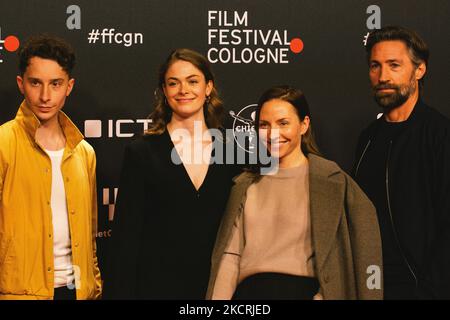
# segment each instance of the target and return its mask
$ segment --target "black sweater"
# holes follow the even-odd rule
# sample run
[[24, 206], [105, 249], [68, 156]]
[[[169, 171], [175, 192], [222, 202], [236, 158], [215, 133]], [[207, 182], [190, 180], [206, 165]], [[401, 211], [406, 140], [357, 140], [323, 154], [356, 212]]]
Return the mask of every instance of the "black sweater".
[[[386, 195], [385, 199], [386, 203], [377, 206], [377, 211], [387, 212], [392, 221], [390, 226], [400, 247], [400, 253], [404, 256], [405, 264], [411, 268], [411, 275], [416, 283], [418, 298], [450, 298], [450, 121], [439, 113], [419, 100], [409, 118], [389, 141], [388, 151], [384, 164], [385, 170], [384, 175]], [[355, 179], [367, 193], [374, 193], [364, 188], [373, 181], [367, 181], [367, 175], [358, 172], [370, 160], [365, 156], [370, 156], [372, 145], [383, 125], [383, 119], [379, 119], [362, 132], [358, 142], [354, 172]]]
[[204, 299], [206, 292], [210, 268], [211, 255], [216, 235], [230, 190], [233, 176], [239, 173], [239, 167], [231, 165], [210, 164], [205, 180], [198, 191], [194, 187], [183, 165], [177, 165], [172, 162], [171, 155], [174, 146], [167, 131], [160, 135], [146, 136], [135, 141], [126, 148], [117, 201], [113, 232], [112, 249], [109, 268], [110, 274], [105, 281], [104, 297], [124, 299]]

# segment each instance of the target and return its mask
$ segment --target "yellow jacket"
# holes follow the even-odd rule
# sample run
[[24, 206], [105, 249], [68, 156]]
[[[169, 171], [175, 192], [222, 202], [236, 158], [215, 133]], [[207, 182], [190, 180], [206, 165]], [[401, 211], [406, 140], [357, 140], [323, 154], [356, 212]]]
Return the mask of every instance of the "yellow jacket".
[[[23, 101], [18, 111], [15, 119], [0, 126], [0, 299], [52, 299], [54, 294], [53, 249], [53, 233], [51, 203], [51, 160], [35, 140], [35, 131], [41, 123]], [[96, 159], [94, 150], [83, 138], [82, 134], [65, 114], [60, 110], [59, 120], [66, 138], [66, 145], [61, 166], [65, 187], [72, 246], [72, 260], [75, 272], [77, 299], [98, 299], [101, 294], [101, 280], [96, 253], [97, 211], [96, 182], [95, 172], [96, 168]]]

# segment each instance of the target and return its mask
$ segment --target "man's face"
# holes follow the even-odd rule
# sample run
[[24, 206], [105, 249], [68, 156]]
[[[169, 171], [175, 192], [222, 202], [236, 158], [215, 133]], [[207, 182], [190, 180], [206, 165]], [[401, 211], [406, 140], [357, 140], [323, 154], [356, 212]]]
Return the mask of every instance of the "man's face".
[[423, 76], [425, 65], [421, 64], [418, 68], [414, 65], [409, 55], [407, 46], [401, 41], [383, 41], [376, 44], [372, 48], [369, 66], [369, 75], [375, 99], [380, 106], [388, 110], [393, 109], [402, 105], [414, 94], [418, 91], [418, 80]]
[[42, 125], [50, 122], [57, 121], [58, 117], [58, 113], [64, 105], [66, 97], [69, 96], [74, 84], [74, 79], [70, 79], [67, 73], [56, 61], [37, 57], [33, 57], [29, 59], [29, 64], [23, 76], [17, 76], [17, 83], [20, 90], [24, 96], [27, 105], [41, 122]]

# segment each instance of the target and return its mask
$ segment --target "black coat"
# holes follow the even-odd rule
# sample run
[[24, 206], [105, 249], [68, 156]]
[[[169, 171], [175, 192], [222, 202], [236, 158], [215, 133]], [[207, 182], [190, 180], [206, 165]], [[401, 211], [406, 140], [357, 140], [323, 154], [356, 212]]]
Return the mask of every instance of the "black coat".
[[[425, 298], [450, 298], [450, 120], [419, 100], [401, 132], [396, 137], [392, 142], [387, 163], [389, 187], [388, 191], [394, 226], [402, 250], [416, 277], [419, 296]], [[363, 156], [370, 147], [370, 142], [375, 136], [382, 120], [380, 118], [363, 131], [359, 139], [356, 154], [356, 161], [353, 173], [356, 181], [363, 185], [358, 178], [358, 169], [367, 159]]]
[[124, 299], [204, 299], [207, 287], [210, 267], [211, 255], [217, 231], [229, 194], [233, 176], [239, 173], [239, 167], [230, 165], [211, 164], [203, 183], [198, 191], [194, 187], [183, 165], [177, 165], [172, 162], [171, 155], [174, 146], [167, 131], [162, 134], [143, 137], [133, 142], [126, 148], [117, 201], [113, 231], [112, 249], [110, 253], [109, 273], [105, 280], [104, 297]]

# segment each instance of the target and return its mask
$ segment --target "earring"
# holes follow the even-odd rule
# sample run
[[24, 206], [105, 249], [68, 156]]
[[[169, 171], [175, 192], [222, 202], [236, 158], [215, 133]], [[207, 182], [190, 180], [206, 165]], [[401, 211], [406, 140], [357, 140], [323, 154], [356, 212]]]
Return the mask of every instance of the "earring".
[[206, 96], [206, 103], [209, 104], [211, 99], [211, 97], [210, 96]]

